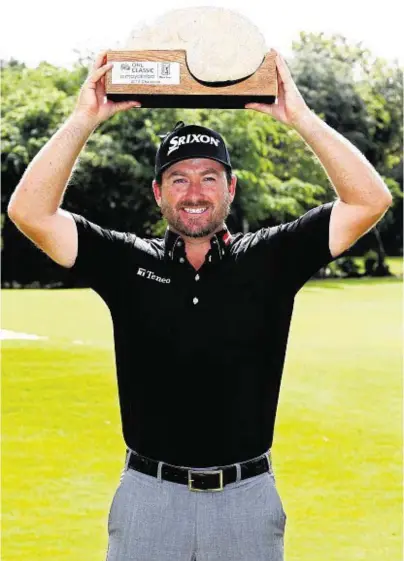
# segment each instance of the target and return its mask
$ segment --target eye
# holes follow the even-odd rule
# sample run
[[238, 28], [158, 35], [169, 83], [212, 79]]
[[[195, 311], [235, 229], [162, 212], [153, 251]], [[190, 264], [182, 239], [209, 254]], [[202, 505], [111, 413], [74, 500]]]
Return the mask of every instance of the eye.
[[215, 181], [216, 178], [214, 177], [208, 176], [210, 177], [206, 177], [204, 178], [211, 181]]
[[178, 178], [174, 180], [173, 183], [182, 182], [186, 181], [185, 180], [184, 178]]

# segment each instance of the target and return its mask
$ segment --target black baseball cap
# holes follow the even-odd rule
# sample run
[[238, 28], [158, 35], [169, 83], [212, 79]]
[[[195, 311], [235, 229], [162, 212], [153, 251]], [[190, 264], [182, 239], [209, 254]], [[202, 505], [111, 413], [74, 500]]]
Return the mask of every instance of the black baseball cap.
[[227, 169], [232, 170], [230, 158], [226, 145], [222, 136], [215, 131], [209, 128], [197, 125], [187, 125], [182, 121], [178, 121], [172, 131], [164, 136], [162, 141], [157, 151], [155, 161], [155, 177], [158, 178], [164, 170], [173, 164], [179, 161], [192, 158], [205, 158], [215, 160], [223, 164]]

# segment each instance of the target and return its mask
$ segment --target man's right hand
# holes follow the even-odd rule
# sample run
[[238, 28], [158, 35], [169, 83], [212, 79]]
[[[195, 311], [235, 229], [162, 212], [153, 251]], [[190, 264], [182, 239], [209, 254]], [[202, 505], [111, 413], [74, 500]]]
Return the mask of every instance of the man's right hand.
[[112, 63], [106, 63], [106, 55], [107, 51], [102, 51], [96, 58], [93, 67], [81, 88], [77, 103], [75, 108], [72, 114], [88, 120], [94, 127], [109, 118], [118, 112], [130, 109], [134, 107], [142, 107], [138, 101], [130, 101], [114, 102], [106, 99], [105, 86], [105, 74], [113, 67]]

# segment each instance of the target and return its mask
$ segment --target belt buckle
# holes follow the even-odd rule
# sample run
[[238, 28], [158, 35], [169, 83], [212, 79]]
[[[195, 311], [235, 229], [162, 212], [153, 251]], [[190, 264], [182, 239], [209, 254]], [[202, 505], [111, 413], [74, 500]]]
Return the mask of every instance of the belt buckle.
[[[189, 470], [188, 473], [188, 489], [191, 491], [199, 491], [203, 492], [210, 491], [208, 492], [215, 491], [222, 491], [223, 489], [223, 470], [217, 470], [199, 471], [195, 471]], [[219, 474], [219, 487], [214, 488], [200, 489], [196, 488], [192, 486], [192, 482], [194, 481], [191, 476], [193, 474]]]

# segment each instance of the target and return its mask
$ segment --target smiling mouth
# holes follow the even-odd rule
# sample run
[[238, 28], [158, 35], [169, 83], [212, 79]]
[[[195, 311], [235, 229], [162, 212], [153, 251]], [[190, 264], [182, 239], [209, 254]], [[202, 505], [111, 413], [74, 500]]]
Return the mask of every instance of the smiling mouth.
[[208, 208], [209, 207], [185, 207], [181, 209], [184, 212], [188, 214], [197, 215], [203, 214]]

